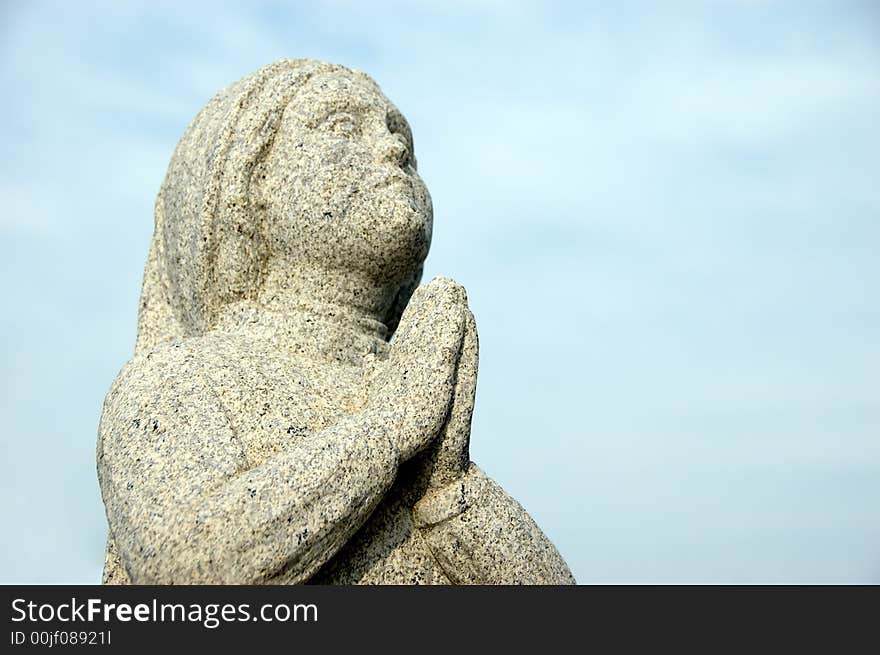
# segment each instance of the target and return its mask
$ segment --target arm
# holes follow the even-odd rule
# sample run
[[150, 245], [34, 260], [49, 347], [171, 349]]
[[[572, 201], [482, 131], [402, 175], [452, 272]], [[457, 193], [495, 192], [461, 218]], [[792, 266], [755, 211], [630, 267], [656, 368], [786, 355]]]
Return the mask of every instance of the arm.
[[399, 456], [384, 423], [370, 415], [349, 418], [339, 424], [288, 447], [264, 463], [245, 471], [245, 458], [209, 386], [194, 376], [156, 381], [145, 388], [151, 369], [136, 362], [125, 370], [107, 398], [100, 430], [98, 473], [110, 525], [118, 550], [134, 584], [259, 583], [281, 572], [294, 581], [304, 581], [345, 543], [372, 511], [394, 479]]
[[554, 546], [524, 509], [497, 484], [472, 463], [465, 475], [422, 498], [414, 507], [414, 520], [429, 548], [452, 582], [459, 584], [575, 584], [574, 579], [566, 564]]
[[443, 279], [420, 288], [407, 308], [383, 378], [363, 415], [348, 417], [331, 428], [292, 444], [260, 465], [247, 469], [246, 459], [207, 378], [185, 357], [173, 357], [173, 350], [136, 358], [123, 369], [107, 396], [99, 432], [98, 473], [111, 531], [131, 581], [137, 584], [186, 583], [259, 583], [280, 575], [287, 581], [304, 582], [338, 550], [368, 517], [396, 477], [397, 467], [436, 438], [449, 407], [463, 330], [463, 290]]

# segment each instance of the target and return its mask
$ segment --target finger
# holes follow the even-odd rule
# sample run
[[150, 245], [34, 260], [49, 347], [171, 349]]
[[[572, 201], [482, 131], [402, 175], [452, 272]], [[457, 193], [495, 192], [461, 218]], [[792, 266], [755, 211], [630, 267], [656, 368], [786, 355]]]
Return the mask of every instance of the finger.
[[475, 319], [471, 311], [467, 308], [464, 313], [464, 330], [461, 353], [456, 374], [456, 389], [454, 397], [454, 405], [451, 419], [457, 419], [453, 429], [469, 434], [471, 417], [474, 409], [478, 372], [479, 352], [479, 343]]
[[460, 357], [465, 328], [464, 309], [452, 294], [445, 290], [436, 297], [426, 301], [426, 307], [432, 302], [436, 302], [425, 317], [425, 329], [421, 329], [411, 343], [404, 367], [414, 374], [410, 377], [412, 384], [410, 392], [419, 395], [419, 405], [440, 409], [433, 412], [441, 422], [445, 418], [451, 403], [455, 384], [456, 370]]
[[397, 345], [401, 340], [406, 340], [408, 332], [412, 329], [414, 313], [416, 314], [426, 295], [426, 285], [420, 285], [413, 293], [403, 312], [397, 328], [393, 335], [393, 344]]
[[412, 358], [424, 358], [427, 353], [452, 349], [456, 361], [463, 327], [463, 310], [466, 306], [466, 298], [463, 288], [456, 283], [446, 278], [439, 277], [419, 288], [414, 296], [415, 302], [411, 302], [404, 314], [399, 331], [392, 348], [392, 362], [411, 363]]

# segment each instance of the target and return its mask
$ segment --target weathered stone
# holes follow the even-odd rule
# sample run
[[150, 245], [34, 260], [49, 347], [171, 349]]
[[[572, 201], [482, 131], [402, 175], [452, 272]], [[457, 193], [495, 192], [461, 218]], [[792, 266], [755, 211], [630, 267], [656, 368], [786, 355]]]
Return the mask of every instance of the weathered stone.
[[476, 387], [478, 350], [476, 326], [463, 287], [443, 277], [417, 288], [431, 237], [432, 209], [427, 189], [418, 175], [408, 123], [367, 75], [340, 66], [304, 60], [284, 60], [266, 67], [220, 91], [194, 119], [176, 148], [156, 202], [155, 230], [144, 275], [135, 355], [122, 369], [105, 399], [97, 450], [98, 474], [109, 523], [105, 583], [569, 583], [574, 581], [562, 558], [524, 510], [468, 460], [470, 425]]

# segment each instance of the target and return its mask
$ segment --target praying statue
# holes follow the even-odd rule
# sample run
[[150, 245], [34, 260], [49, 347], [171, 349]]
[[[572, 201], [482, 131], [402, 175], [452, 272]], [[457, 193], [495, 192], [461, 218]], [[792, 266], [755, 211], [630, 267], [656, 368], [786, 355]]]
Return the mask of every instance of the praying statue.
[[109, 584], [569, 584], [575, 580], [555, 547], [518, 503], [469, 459], [469, 445], [478, 369], [478, 336], [464, 287], [442, 276], [419, 286], [432, 232], [432, 202], [417, 171], [410, 126], [368, 75], [342, 66], [307, 60], [281, 60], [224, 88], [194, 117], [177, 146], [156, 199], [154, 232], [144, 272], [134, 356], [122, 368], [104, 400], [97, 445], [97, 472], [109, 526], [103, 582]]

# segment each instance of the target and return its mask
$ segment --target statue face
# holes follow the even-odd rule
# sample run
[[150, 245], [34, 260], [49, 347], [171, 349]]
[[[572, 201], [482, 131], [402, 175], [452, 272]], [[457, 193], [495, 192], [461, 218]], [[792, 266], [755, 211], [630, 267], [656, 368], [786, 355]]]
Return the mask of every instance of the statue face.
[[355, 270], [380, 283], [406, 279], [426, 257], [431, 235], [432, 211], [428, 190], [416, 172], [411, 133], [405, 119], [367, 76], [347, 71], [319, 74], [304, 84], [286, 108], [269, 154], [254, 173], [259, 200], [267, 209], [271, 251], [293, 263]]

